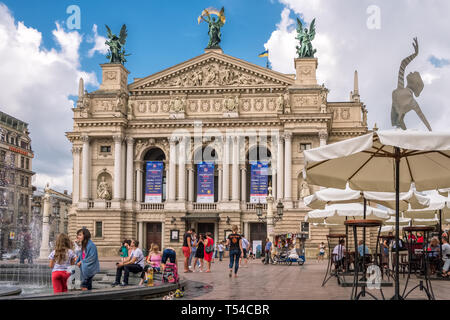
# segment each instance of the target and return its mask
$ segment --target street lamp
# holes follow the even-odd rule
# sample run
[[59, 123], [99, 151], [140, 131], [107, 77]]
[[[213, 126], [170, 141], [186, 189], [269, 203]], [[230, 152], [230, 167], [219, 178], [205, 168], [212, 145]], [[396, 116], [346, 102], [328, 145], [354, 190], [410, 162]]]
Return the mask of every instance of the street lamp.
[[256, 215], [257, 215], [259, 221], [263, 221], [267, 218], [265, 217], [263, 217], [263, 212], [262, 214], [263, 206], [260, 202], [259, 200], [255, 207], [256, 211]]
[[276, 222], [280, 220], [282, 220], [283, 216], [284, 205], [283, 204], [280, 199], [278, 202], [277, 207], [276, 205], [277, 211], [277, 216], [273, 218], [274, 220], [274, 222]]

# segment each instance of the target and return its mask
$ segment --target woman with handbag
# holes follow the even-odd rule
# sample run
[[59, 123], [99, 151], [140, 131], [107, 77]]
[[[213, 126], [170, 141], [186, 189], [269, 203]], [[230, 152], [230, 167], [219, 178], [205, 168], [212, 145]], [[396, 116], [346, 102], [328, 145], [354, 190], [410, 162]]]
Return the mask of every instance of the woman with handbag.
[[203, 267], [203, 261], [205, 252], [204, 249], [204, 244], [205, 238], [203, 234], [199, 234], [199, 236], [197, 242], [197, 248], [194, 261], [193, 271], [195, 272], [195, 269], [197, 265], [197, 262], [200, 260], [199, 272], [204, 272], [202, 271]]
[[213, 257], [214, 251], [214, 241], [212, 238], [212, 234], [209, 232], [206, 233], [206, 238], [204, 241], [205, 250], [204, 255], [204, 260], [206, 260], [207, 264], [207, 268], [206, 272], [211, 272], [210, 267], [211, 269], [211, 262]]

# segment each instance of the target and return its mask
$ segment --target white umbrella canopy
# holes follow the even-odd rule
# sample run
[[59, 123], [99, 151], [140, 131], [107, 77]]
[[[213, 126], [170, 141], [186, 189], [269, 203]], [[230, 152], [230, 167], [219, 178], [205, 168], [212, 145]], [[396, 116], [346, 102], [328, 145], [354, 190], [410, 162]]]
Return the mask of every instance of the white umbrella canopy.
[[445, 197], [450, 198], [450, 188], [445, 188], [443, 189], [438, 189], [438, 191], [440, 195]]
[[[400, 217], [399, 220], [399, 225], [402, 226], [408, 226], [412, 220], [413, 219], [409, 218]], [[395, 216], [391, 216], [391, 218], [385, 221], [385, 225], [390, 225], [395, 226], [396, 221]], [[395, 230], [394, 231], [395, 233]]]
[[[318, 209], [310, 211], [305, 217], [305, 221], [315, 223], [319, 223], [325, 219], [326, 223], [331, 224], [343, 224], [346, 218], [355, 219], [362, 219], [364, 214], [364, 206], [359, 203], [350, 203], [346, 204], [339, 204], [329, 205], [324, 209]], [[368, 206], [366, 208], [366, 219], [371, 219], [386, 220], [390, 218], [388, 211]]]
[[435, 191], [431, 191], [427, 196], [429, 200], [429, 206], [425, 208], [421, 209], [413, 209], [409, 206], [408, 210], [404, 211], [404, 216], [415, 219], [433, 219], [439, 212], [440, 209], [442, 213], [442, 219], [450, 218], [450, 210], [449, 206], [450, 202], [448, 198], [442, 196]]
[[395, 158], [399, 158], [399, 192], [408, 192], [412, 182], [418, 191], [430, 190], [450, 187], [450, 132], [424, 132], [409, 130], [387, 130], [374, 132], [361, 136], [317, 148], [304, 151], [305, 162], [304, 175], [308, 183], [326, 187], [345, 189], [347, 182], [352, 190], [391, 192], [396, 192], [395, 173]]
[[433, 217], [435, 218], [429, 219], [413, 219], [413, 225], [416, 226], [428, 226], [437, 225], [439, 224], [439, 220], [437, 216]]
[[[395, 231], [395, 226], [393, 225], [384, 225], [386, 226], [382, 226], [381, 229], [380, 233], [387, 233], [391, 232], [394, 233]], [[404, 229], [403, 228], [403, 226], [400, 226], [400, 230]]]
[[[366, 199], [369, 205], [376, 203], [392, 209], [395, 209], [395, 193], [387, 192], [369, 192], [365, 191], [363, 192], [350, 189], [347, 184], [347, 187], [345, 190], [333, 188], [328, 188], [320, 190], [309, 196], [304, 198], [304, 203], [311, 208], [316, 209], [324, 209], [326, 205], [344, 203], [362, 202]], [[400, 211], [407, 210], [409, 206], [414, 209], [421, 209], [426, 207], [429, 205], [430, 199], [411, 188], [408, 192], [400, 193]]]

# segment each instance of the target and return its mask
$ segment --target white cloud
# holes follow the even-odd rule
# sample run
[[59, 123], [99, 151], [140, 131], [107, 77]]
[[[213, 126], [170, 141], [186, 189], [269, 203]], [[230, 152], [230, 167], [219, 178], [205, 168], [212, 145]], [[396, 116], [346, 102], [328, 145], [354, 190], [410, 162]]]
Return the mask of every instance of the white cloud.
[[107, 39], [105, 37], [101, 36], [98, 35], [97, 28], [98, 28], [96, 24], [94, 24], [93, 27], [92, 32], [93, 30], [94, 35], [93, 37], [89, 37], [87, 40], [88, 43], [95, 43], [94, 47], [88, 51], [88, 56], [91, 57], [97, 52], [101, 53], [102, 54], [107, 54], [108, 50], [108, 48], [105, 43]]
[[79, 48], [83, 38], [77, 31], [67, 32], [58, 24], [53, 32], [55, 47], [48, 50], [41, 47], [42, 43], [42, 34], [37, 30], [27, 26], [22, 22], [16, 22], [8, 9], [5, 5], [0, 4], [0, 59], [3, 63], [0, 69], [0, 86], [2, 90], [0, 97], [0, 109], [5, 112], [28, 123], [35, 157], [33, 161], [33, 169], [36, 173], [35, 181], [38, 187], [42, 188], [46, 182], [50, 182], [52, 188], [71, 190], [71, 172], [72, 164], [71, 145], [65, 136], [65, 132], [72, 131], [73, 125], [71, 108], [74, 102], [69, 99], [69, 95], [77, 95], [79, 78], [83, 77], [86, 84], [98, 85], [95, 74], [81, 70], [79, 59]]
[[[450, 22], [444, 14], [438, 16], [435, 12], [450, 12], [450, 2], [444, 1], [430, 3], [417, 0], [408, 0], [388, 1], [378, 0], [364, 1], [358, 0], [336, 1], [312, 0], [278, 0], [286, 7], [282, 10], [280, 22], [265, 45], [269, 50], [270, 54], [269, 58], [274, 70], [287, 73], [295, 73], [294, 69], [296, 25], [295, 16], [301, 16], [308, 24], [316, 17], [316, 37], [312, 44], [317, 50], [316, 57], [320, 58], [317, 74], [319, 84], [324, 83], [330, 90], [329, 101], [347, 101], [353, 85], [353, 72], [358, 69], [361, 99], [367, 105], [369, 112], [368, 119], [370, 128], [376, 122], [379, 128], [391, 128], [390, 118], [391, 94], [396, 86], [399, 66], [402, 59], [413, 53], [412, 41], [413, 37], [418, 37], [420, 49], [419, 55], [408, 67], [406, 72], [420, 71], [425, 84], [424, 92], [417, 100], [434, 131], [448, 130], [448, 122], [450, 111], [446, 94], [450, 78], [450, 66], [437, 67], [430, 62], [430, 57], [434, 56], [446, 60], [450, 59], [450, 47], [445, 30], [450, 29]], [[367, 23], [369, 16], [366, 11], [370, 5], [379, 6], [381, 15], [381, 29], [368, 30]], [[410, 112], [405, 119], [408, 128], [427, 130], [416, 115]], [[426, 21], [426, 27], [419, 22]]]

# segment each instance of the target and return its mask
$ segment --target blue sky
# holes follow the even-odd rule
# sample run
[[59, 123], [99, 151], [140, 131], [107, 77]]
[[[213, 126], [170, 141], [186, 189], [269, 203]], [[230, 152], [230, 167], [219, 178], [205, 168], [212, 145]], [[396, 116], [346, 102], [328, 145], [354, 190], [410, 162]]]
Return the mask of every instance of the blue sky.
[[[294, 73], [296, 16], [309, 23], [316, 17], [317, 35], [313, 42], [319, 61], [317, 73], [318, 83], [323, 84], [330, 90], [328, 101], [348, 101], [350, 92], [353, 88], [353, 73], [358, 70], [360, 95], [368, 110], [369, 129], [376, 123], [380, 129], [391, 129], [390, 116], [392, 93], [396, 86], [398, 70], [401, 60], [413, 52], [412, 38], [419, 37], [420, 54], [408, 67], [407, 72], [419, 71], [426, 86], [417, 100], [434, 131], [448, 130], [450, 115], [447, 93], [450, 80], [450, 44], [446, 30], [450, 30], [450, 0], [234, 0], [147, 1], [85, 0], [0, 0], [0, 77], [0, 110], [29, 123], [35, 157], [32, 169], [37, 172], [34, 182], [40, 188], [48, 182], [58, 190], [72, 189], [72, 162], [71, 145], [64, 133], [73, 129], [72, 107], [77, 98], [79, 77], [83, 77], [88, 91], [97, 90], [102, 78], [100, 64], [109, 62], [103, 53], [106, 23], [117, 34], [124, 22], [128, 29], [126, 52], [131, 53], [125, 66], [130, 72], [129, 81], [149, 75], [202, 54], [209, 40], [205, 23], [197, 24], [197, 18], [205, 7], [225, 7], [227, 21], [222, 30], [221, 48], [227, 54], [262, 66], [266, 66], [266, 58], [259, 58], [258, 54], [269, 48], [269, 59], [275, 72]], [[70, 15], [65, 12], [70, 5], [78, 5], [81, 11], [81, 29], [69, 31], [66, 22]], [[419, 130], [426, 129], [415, 113], [411, 112], [404, 118], [408, 128]]]
[[[200, 0], [184, 1], [149, 1], [135, 0], [130, 2], [97, 0], [93, 1], [43, 0], [39, 1], [19, 0], [3, 1], [12, 12], [17, 21], [25, 21], [27, 26], [35, 28], [42, 32], [44, 47], [48, 49], [55, 46], [52, 31], [57, 20], [64, 28], [69, 15], [66, 11], [67, 7], [74, 4], [81, 8], [81, 34], [88, 36], [92, 34], [92, 26], [97, 23], [99, 35], [106, 36], [106, 23], [114, 33], [119, 33], [122, 24], [126, 23], [128, 31], [126, 50], [132, 54], [125, 65], [131, 72], [130, 83], [134, 77], [144, 77], [203, 53], [209, 39], [207, 34], [208, 28], [204, 22], [198, 25], [197, 18], [205, 7], [225, 7], [227, 22], [222, 29], [222, 49], [228, 54], [262, 66], [266, 64], [266, 58], [258, 58], [258, 54], [264, 51], [264, 44], [270, 36], [279, 20], [280, 13], [283, 7], [280, 3], [267, 0], [245, 0], [209, 1]], [[97, 53], [91, 58], [86, 54], [92, 45], [83, 41], [80, 50], [82, 69], [96, 72], [97, 79], [101, 79], [101, 70], [98, 65], [107, 61], [103, 54]]]

